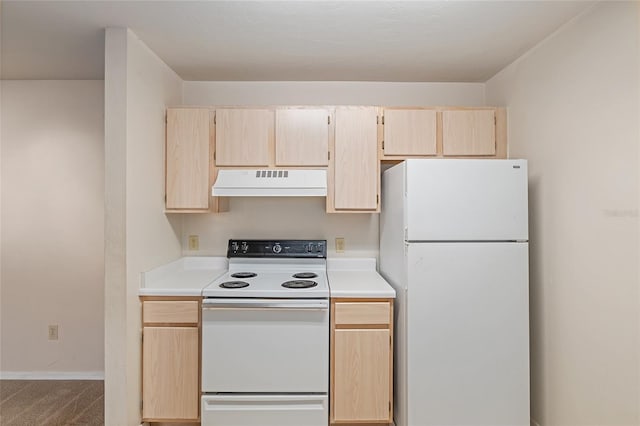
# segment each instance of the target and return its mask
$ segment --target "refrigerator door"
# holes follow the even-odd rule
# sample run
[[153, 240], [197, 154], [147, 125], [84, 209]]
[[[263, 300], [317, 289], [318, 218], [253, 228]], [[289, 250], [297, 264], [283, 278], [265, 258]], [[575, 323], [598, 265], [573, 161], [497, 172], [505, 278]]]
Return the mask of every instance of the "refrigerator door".
[[408, 420], [397, 426], [435, 426], [456, 425], [479, 426], [529, 426], [529, 337], [528, 314], [528, 243], [487, 242], [483, 243], [454, 243], [411, 243], [408, 248], [407, 341], [406, 355], [407, 373], [406, 407]]
[[416, 159], [406, 161], [406, 223], [405, 239], [411, 241], [495, 241], [528, 240], [527, 185], [527, 160], [466, 160]]

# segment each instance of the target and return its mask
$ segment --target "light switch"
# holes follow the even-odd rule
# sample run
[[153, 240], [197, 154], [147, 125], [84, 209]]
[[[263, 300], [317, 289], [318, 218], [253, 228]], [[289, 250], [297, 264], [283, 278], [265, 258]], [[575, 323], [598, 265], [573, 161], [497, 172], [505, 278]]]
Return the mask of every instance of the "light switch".
[[343, 253], [345, 249], [345, 239], [342, 237], [337, 237], [335, 240], [335, 249], [336, 253]]

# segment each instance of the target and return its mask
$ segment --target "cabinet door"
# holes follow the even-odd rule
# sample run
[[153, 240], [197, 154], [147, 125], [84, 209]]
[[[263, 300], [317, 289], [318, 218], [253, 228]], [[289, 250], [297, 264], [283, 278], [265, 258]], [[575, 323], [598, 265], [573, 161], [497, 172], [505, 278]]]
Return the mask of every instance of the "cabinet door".
[[384, 112], [384, 128], [383, 149], [384, 155], [437, 155], [436, 136], [436, 110], [428, 110], [387, 109]]
[[326, 166], [328, 162], [329, 118], [329, 111], [325, 109], [277, 109], [276, 114], [276, 166]]
[[443, 134], [443, 156], [492, 156], [496, 154], [495, 110], [448, 110], [442, 112]]
[[209, 110], [202, 108], [169, 108], [167, 112], [166, 157], [166, 209], [209, 209], [209, 181], [210, 177], [209, 166]]
[[334, 208], [346, 210], [376, 210], [378, 201], [379, 163], [377, 156], [377, 108], [363, 107], [361, 108], [340, 108], [336, 109], [334, 162]]
[[217, 109], [216, 114], [216, 166], [268, 166], [270, 162], [270, 153], [273, 145], [274, 129], [274, 114], [272, 110], [249, 109]]
[[390, 421], [390, 329], [336, 329], [334, 339], [335, 360], [333, 410], [333, 421]]
[[198, 419], [200, 390], [198, 376], [199, 356], [198, 327], [145, 327], [143, 342], [143, 409], [142, 416], [144, 420], [183, 420]]

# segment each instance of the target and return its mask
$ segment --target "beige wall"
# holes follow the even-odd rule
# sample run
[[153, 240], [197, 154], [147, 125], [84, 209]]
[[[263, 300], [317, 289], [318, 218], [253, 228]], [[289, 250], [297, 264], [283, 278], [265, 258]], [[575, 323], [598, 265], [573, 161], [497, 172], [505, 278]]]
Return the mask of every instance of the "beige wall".
[[[3, 377], [55, 378], [102, 377], [104, 365], [103, 229], [104, 141], [103, 135], [104, 97], [102, 81], [2, 81], [1, 113], [2, 173], [1, 182], [2, 214], [0, 310], [1, 314], [0, 373]], [[59, 325], [59, 341], [49, 341], [47, 332], [49, 323]]]
[[185, 105], [383, 105], [387, 106], [426, 105], [456, 105], [477, 106], [484, 105], [484, 83], [427, 83], [383, 82], [227, 82], [192, 82], [188, 81], [184, 83], [183, 96]]
[[[326, 214], [325, 198], [300, 198], [290, 199], [284, 198], [231, 198], [229, 212], [219, 214], [195, 215], [183, 215], [182, 247], [184, 255], [225, 255], [228, 238], [277, 238], [328, 239], [329, 256], [336, 256], [333, 240], [337, 237], [344, 237], [346, 245], [344, 256], [378, 256], [379, 239], [377, 214]], [[183, 101], [186, 105], [342, 105], [346, 104], [365, 105], [460, 105], [473, 106], [484, 105], [484, 83], [386, 83], [364, 82], [184, 82]], [[188, 251], [188, 235], [200, 235], [200, 251]]]
[[[337, 237], [345, 237], [345, 252], [343, 256], [378, 256], [378, 214], [325, 214], [326, 203], [324, 198], [259, 198], [242, 197], [230, 199], [229, 212], [203, 215], [190, 215], [183, 218], [183, 233], [182, 242], [184, 255], [226, 255], [227, 239], [328, 239], [329, 256], [336, 256], [333, 240]], [[188, 251], [188, 235], [199, 235], [200, 251]]]
[[107, 218], [106, 239], [106, 337], [105, 378], [105, 423], [109, 426], [135, 425], [140, 423], [140, 305], [138, 299], [141, 272], [176, 259], [180, 256], [179, 221], [164, 214], [164, 114], [166, 106], [180, 103], [182, 94], [182, 80], [130, 31], [114, 28], [106, 31], [105, 105], [106, 185], [105, 189]]
[[598, 5], [573, 21], [487, 82], [487, 101], [508, 106], [510, 157], [528, 158], [530, 168], [532, 417], [540, 426], [640, 425], [640, 375], [639, 218], [639, 84], [638, 3], [604, 3]]

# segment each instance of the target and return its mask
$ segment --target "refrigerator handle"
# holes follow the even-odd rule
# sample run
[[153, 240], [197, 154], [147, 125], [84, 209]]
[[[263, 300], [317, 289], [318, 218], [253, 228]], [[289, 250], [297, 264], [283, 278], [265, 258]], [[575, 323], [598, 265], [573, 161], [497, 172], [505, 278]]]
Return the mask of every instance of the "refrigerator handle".
[[405, 169], [403, 175], [403, 190], [405, 201], [407, 197], [408, 188], [407, 173], [408, 175], [406, 168], [406, 162], [405, 164]]

